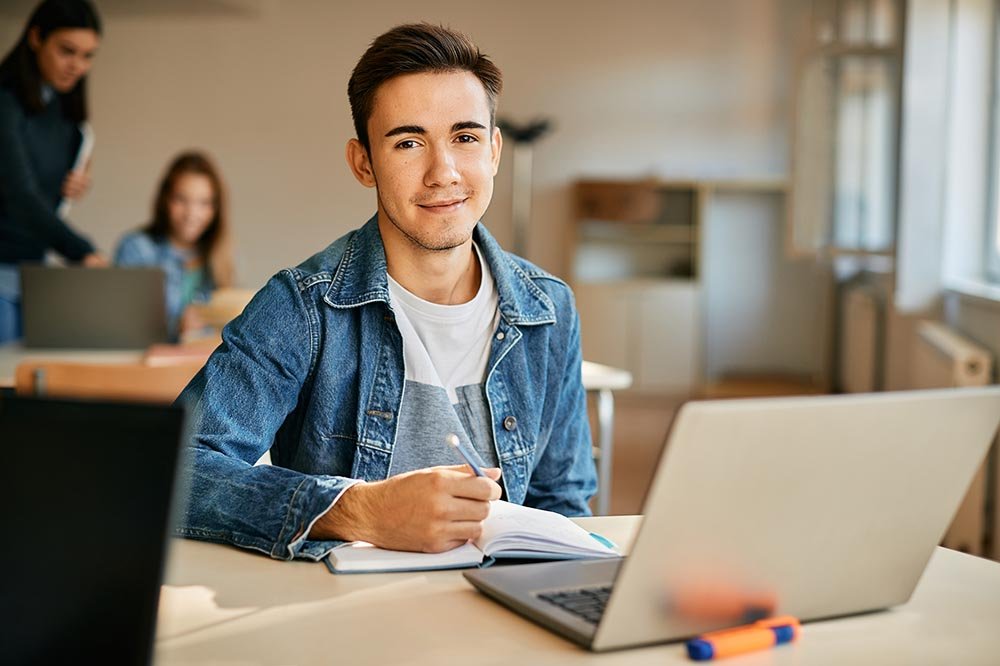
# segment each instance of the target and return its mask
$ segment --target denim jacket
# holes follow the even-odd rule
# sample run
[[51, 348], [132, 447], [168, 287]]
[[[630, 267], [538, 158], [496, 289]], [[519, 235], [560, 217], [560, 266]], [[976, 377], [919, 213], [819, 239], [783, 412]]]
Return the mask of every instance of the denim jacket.
[[180, 334], [180, 320], [186, 306], [192, 303], [204, 303], [208, 302], [214, 289], [214, 285], [209, 272], [204, 270], [191, 294], [185, 294], [185, 275], [189, 270], [187, 266], [192, 254], [175, 248], [166, 238], [157, 238], [144, 231], [136, 231], [123, 236], [114, 254], [114, 263], [118, 266], [145, 266], [161, 268], [165, 274], [165, 301], [169, 335], [172, 340], [176, 340]]
[[[282, 559], [298, 558], [319, 559], [340, 542], [305, 539], [314, 522], [357, 480], [377, 481], [388, 477], [405, 377], [402, 342], [389, 302], [384, 249], [375, 217], [361, 228], [350, 233], [295, 268], [280, 271], [257, 294], [242, 314], [223, 330], [223, 342], [178, 399], [192, 414], [192, 433], [187, 458], [188, 501], [176, 529], [178, 535], [234, 544]], [[493, 338], [485, 385], [506, 499], [568, 515], [586, 515], [596, 484], [581, 367], [579, 321], [568, 285], [522, 259], [505, 253], [480, 223], [473, 232], [498, 288], [500, 318]], [[272, 465], [253, 465], [270, 448]]]

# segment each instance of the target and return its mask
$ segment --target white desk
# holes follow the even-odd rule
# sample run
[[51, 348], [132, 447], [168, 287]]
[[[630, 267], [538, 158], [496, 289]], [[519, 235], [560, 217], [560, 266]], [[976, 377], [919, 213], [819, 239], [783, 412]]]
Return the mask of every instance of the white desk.
[[632, 375], [625, 370], [586, 361], [582, 361], [582, 382], [586, 391], [596, 393], [598, 430], [597, 437], [596, 457], [598, 461], [598, 475], [599, 479], [596, 506], [596, 515], [607, 515], [610, 510], [611, 487], [612, 481], [614, 403], [613, 398], [613, 391], [627, 389], [632, 385]]
[[[322, 563], [283, 562], [225, 546], [175, 539], [161, 602], [155, 664], [449, 664], [453, 663], [522, 665], [595, 663], [610, 664], [690, 664], [680, 643], [593, 655], [504, 608], [475, 591], [457, 571], [333, 576]], [[725, 660], [733, 666], [756, 664], [997, 664], [1000, 656], [1000, 564], [940, 548], [935, 553], [910, 603], [889, 611], [805, 625], [799, 643]], [[640, 520], [631, 516], [578, 519], [586, 528], [603, 533], [626, 547]]]

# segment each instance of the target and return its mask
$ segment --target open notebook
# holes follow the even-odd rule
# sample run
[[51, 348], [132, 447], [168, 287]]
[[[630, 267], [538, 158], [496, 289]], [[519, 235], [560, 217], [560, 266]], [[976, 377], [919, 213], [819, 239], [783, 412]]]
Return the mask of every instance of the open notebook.
[[489, 515], [483, 523], [483, 531], [479, 539], [442, 553], [420, 553], [382, 549], [365, 542], [354, 542], [338, 547], [331, 551], [326, 561], [331, 571], [335, 573], [385, 572], [477, 567], [489, 566], [497, 558], [520, 558], [549, 560], [620, 557], [618, 551], [606, 540], [583, 529], [564, 516], [553, 512], [526, 507], [499, 500], [491, 503]]

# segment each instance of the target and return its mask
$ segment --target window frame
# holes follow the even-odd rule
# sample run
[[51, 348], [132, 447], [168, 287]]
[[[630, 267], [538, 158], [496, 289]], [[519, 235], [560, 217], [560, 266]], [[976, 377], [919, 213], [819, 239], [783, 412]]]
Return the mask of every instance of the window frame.
[[990, 61], [993, 70], [990, 79], [992, 85], [991, 96], [991, 116], [990, 139], [991, 147], [988, 174], [988, 191], [987, 219], [984, 228], [985, 236], [984, 240], [983, 275], [986, 282], [1000, 283], [1000, 219], [1000, 155], [1000, 0], [994, 0], [994, 20]]

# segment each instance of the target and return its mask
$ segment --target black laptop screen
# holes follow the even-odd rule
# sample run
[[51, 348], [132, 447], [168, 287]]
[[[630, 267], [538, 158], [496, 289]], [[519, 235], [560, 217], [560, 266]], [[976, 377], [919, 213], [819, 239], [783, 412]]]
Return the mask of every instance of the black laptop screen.
[[4, 637], [1, 660], [5, 663], [148, 663], [150, 656], [183, 418], [183, 410], [172, 407], [12, 398], [0, 399], [0, 533], [4, 538], [0, 556], [0, 625]]

